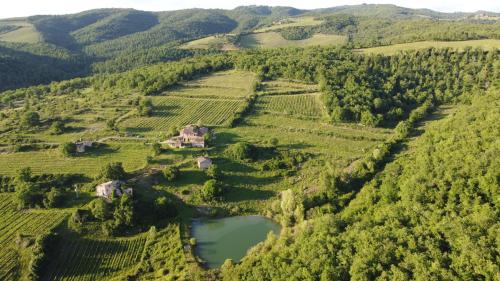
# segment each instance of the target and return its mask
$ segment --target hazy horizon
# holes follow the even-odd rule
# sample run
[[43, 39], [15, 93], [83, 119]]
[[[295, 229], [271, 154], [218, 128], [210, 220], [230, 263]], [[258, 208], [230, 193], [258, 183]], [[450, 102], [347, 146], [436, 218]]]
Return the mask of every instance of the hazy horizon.
[[443, 1], [433, 1], [429, 0], [413, 1], [406, 0], [394, 1], [374, 1], [368, 2], [361, 0], [350, 1], [340, 0], [329, 1], [325, 5], [325, 1], [315, 0], [311, 0], [306, 2], [295, 0], [269, 0], [265, 1], [259, 0], [248, 1], [242, 0], [235, 0], [230, 2], [221, 0], [207, 1], [202, 1], [186, 0], [181, 2], [177, 1], [145, 0], [141, 1], [137, 0], [96, 0], [78, 1], [50, 0], [45, 1], [29, 0], [19, 0], [9, 4], [9, 5], [0, 11], [0, 19], [31, 16], [36, 15], [48, 15], [71, 14], [93, 9], [106, 8], [131, 8], [139, 10], [152, 11], [161, 11], [176, 10], [194, 8], [232, 9], [238, 6], [263, 5], [266, 6], [287, 6], [302, 9], [311, 9], [326, 8], [346, 5], [373, 4], [391, 4], [403, 7], [417, 9], [424, 8], [446, 13], [459, 12], [475, 12], [479, 10], [483, 10], [493, 12], [500, 12], [500, 2], [482, 0], [474, 1], [453, 1], [449, 0]]

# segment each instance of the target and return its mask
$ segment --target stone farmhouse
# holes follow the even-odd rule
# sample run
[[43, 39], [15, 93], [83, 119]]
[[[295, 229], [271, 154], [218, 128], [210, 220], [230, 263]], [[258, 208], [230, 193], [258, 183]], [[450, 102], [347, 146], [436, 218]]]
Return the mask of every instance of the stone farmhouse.
[[107, 201], [111, 201], [114, 192], [116, 196], [120, 197], [124, 194], [131, 196], [133, 195], [133, 189], [131, 188], [123, 188], [124, 182], [118, 180], [114, 180], [112, 181], [106, 182], [96, 186], [96, 192], [97, 196], [101, 197], [107, 200]]
[[211, 135], [211, 130], [206, 127], [201, 127], [194, 125], [188, 125], [179, 131], [179, 135], [170, 139], [165, 142], [172, 147], [176, 148], [195, 147], [201, 148], [206, 147], [205, 136], [207, 135]]
[[209, 168], [212, 164], [212, 160], [210, 158], [206, 157], [198, 157], [197, 160], [197, 164], [199, 169], [201, 170], [205, 170]]

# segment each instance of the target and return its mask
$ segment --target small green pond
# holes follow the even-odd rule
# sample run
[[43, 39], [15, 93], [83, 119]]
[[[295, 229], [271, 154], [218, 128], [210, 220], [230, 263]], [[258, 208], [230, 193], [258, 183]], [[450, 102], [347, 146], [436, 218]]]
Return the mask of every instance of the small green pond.
[[195, 252], [200, 258], [204, 260], [209, 268], [213, 268], [218, 267], [223, 264], [226, 259], [232, 259], [235, 263], [244, 257], [248, 249], [260, 242], [266, 239], [268, 232], [273, 231], [277, 236], [281, 228], [279, 224], [265, 217], [259, 216], [237, 216], [218, 219], [202, 219], [194, 220], [192, 224], [192, 237], [196, 238], [197, 244], [195, 248]]

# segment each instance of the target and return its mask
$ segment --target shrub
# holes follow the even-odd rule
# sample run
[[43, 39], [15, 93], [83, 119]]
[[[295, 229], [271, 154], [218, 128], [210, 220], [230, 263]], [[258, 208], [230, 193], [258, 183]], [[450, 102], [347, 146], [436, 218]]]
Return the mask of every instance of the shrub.
[[52, 187], [49, 192], [46, 193], [44, 198], [43, 200], [43, 204], [45, 208], [51, 208], [58, 207], [61, 203], [63, 196], [63, 195], [57, 188], [53, 187]]
[[113, 162], [115, 163], [110, 163], [106, 165], [101, 174], [101, 178], [107, 179], [110, 180], [118, 180], [123, 179], [127, 176], [126, 172], [125, 172], [121, 162]]
[[218, 179], [220, 176], [220, 171], [217, 165], [215, 164], [211, 164], [206, 171], [206, 175], [211, 178], [214, 179]]
[[152, 146], [154, 155], [157, 156], [161, 154], [162, 152], [162, 148], [160, 144], [158, 143], [154, 143]]
[[140, 116], [151, 116], [153, 112], [153, 107], [152, 100], [149, 98], [145, 98], [147, 99], [143, 99], [139, 102], [138, 111], [138, 112]]
[[58, 135], [64, 133], [65, 129], [65, 126], [63, 122], [61, 121], [56, 121], [52, 123], [50, 128], [51, 134], [56, 135]]
[[73, 156], [76, 152], [76, 144], [71, 142], [66, 142], [68, 143], [64, 143], [61, 148], [61, 151], [63, 155], [68, 157]]
[[40, 117], [38, 113], [36, 112], [30, 111], [28, 111], [24, 113], [21, 119], [21, 124], [24, 126], [29, 127], [38, 126], [40, 123]]
[[179, 176], [180, 175], [180, 171], [178, 167], [174, 166], [168, 166], [170, 167], [166, 167], [163, 171], [163, 174], [166, 180], [171, 182], [176, 180]]
[[228, 157], [234, 160], [246, 160], [251, 159], [254, 157], [255, 151], [255, 147], [252, 145], [247, 143], [241, 142], [230, 145], [225, 152]]
[[103, 221], [109, 218], [110, 214], [110, 210], [109, 205], [103, 198], [97, 198], [91, 202], [90, 207], [91, 212], [94, 218], [98, 219], [102, 221]]
[[222, 194], [222, 189], [218, 182], [216, 180], [212, 179], [205, 182], [201, 190], [200, 191], [200, 196], [203, 201], [207, 202], [215, 200], [218, 197]]

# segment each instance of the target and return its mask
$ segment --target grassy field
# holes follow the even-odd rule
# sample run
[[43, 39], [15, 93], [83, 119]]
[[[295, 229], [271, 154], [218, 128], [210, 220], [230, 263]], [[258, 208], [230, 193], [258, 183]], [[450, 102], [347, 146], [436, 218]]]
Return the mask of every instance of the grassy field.
[[122, 162], [126, 170], [130, 171], [138, 169], [142, 167], [146, 164], [146, 156], [151, 154], [151, 147], [137, 142], [110, 142], [107, 146], [90, 151], [84, 155], [72, 157], [65, 157], [59, 149], [49, 149], [37, 151], [10, 153], [0, 154], [0, 175], [7, 175], [9, 176], [16, 175], [20, 168], [31, 167], [34, 174], [47, 173], [80, 173], [91, 176], [97, 175], [100, 171], [102, 167], [111, 162]]
[[211, 74], [192, 81], [186, 82], [185, 85], [190, 86], [204, 87], [213, 88], [225, 88], [230, 90], [233, 89], [239, 89], [247, 91], [246, 95], [248, 95], [251, 90], [256, 78], [254, 74], [250, 72], [241, 71], [233, 70], [223, 71]]
[[310, 16], [307, 16], [303, 17], [289, 18], [285, 19], [283, 23], [280, 23], [276, 22], [269, 26], [260, 28], [253, 31], [257, 33], [260, 32], [265, 32], [279, 29], [283, 28], [299, 26], [312, 26], [320, 24], [324, 22], [321, 20], [315, 19], [315, 17]]
[[311, 93], [318, 92], [318, 87], [314, 84], [305, 84], [303, 83], [278, 79], [280, 80], [266, 81], [261, 84], [263, 89], [261, 94], [267, 95], [288, 94], [307, 93]]
[[209, 36], [203, 38], [187, 42], [187, 43], [183, 44], [180, 48], [185, 49], [217, 49], [227, 51], [236, 50], [240, 49], [237, 46], [230, 42], [226, 36]]
[[240, 41], [240, 45], [245, 48], [268, 48], [291, 47], [299, 47], [314, 46], [318, 45], [322, 46], [331, 45], [341, 45], [345, 44], [346, 38], [343, 36], [336, 35], [316, 34], [310, 38], [302, 40], [287, 40], [282, 37], [280, 33], [274, 32], [265, 32], [259, 33], [245, 35], [241, 37]]
[[115, 275], [133, 271], [133, 267], [139, 263], [143, 251], [146, 240], [145, 236], [141, 235], [130, 239], [98, 240], [79, 238], [71, 239], [64, 238], [59, 243], [56, 255], [52, 256], [47, 270], [40, 280], [76, 280], [80, 281], [93, 280], [104, 280]]
[[364, 53], [379, 54], [394, 54], [401, 51], [411, 50], [415, 50], [429, 48], [451, 48], [458, 49], [462, 50], [467, 47], [471, 47], [475, 48], [477, 47], [485, 49], [500, 49], [500, 39], [486, 39], [482, 40], [455, 41], [427, 41], [408, 43], [377, 47], [362, 49], [357, 50]]
[[19, 28], [10, 32], [0, 34], [0, 41], [12, 42], [27, 43], [36, 43], [42, 41], [41, 35], [35, 30], [34, 26], [26, 21], [18, 20], [20, 21], [0, 21], [0, 25], [8, 25], [19, 26]]
[[41, 210], [21, 211], [16, 210], [16, 207], [12, 200], [12, 195], [8, 194], [0, 194], [0, 280], [9, 281], [19, 280], [20, 274], [18, 266], [19, 260], [19, 247], [15, 242], [15, 238], [18, 233], [35, 236], [42, 233], [47, 232], [62, 222], [67, 215], [64, 211]]

